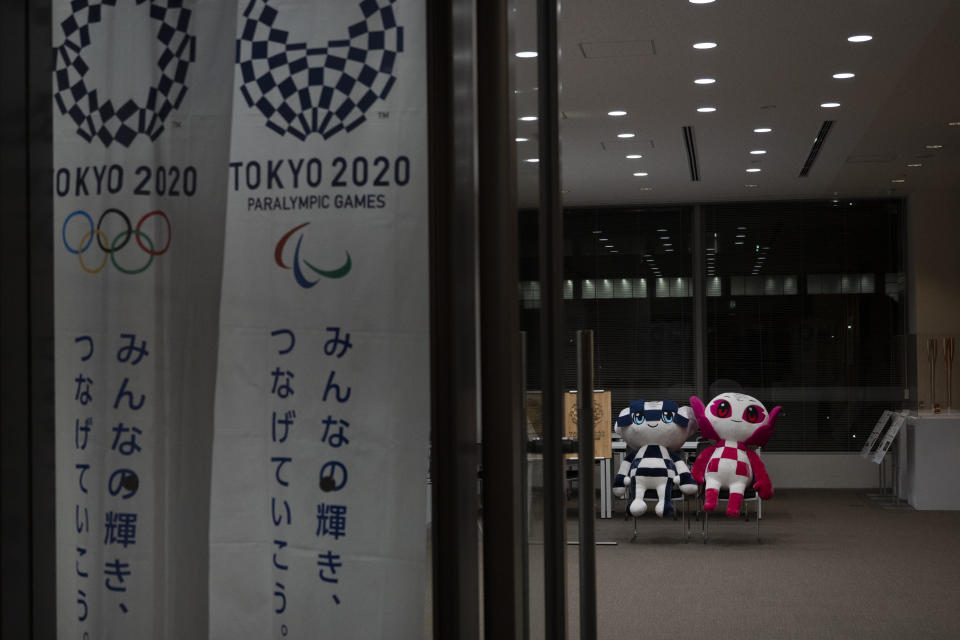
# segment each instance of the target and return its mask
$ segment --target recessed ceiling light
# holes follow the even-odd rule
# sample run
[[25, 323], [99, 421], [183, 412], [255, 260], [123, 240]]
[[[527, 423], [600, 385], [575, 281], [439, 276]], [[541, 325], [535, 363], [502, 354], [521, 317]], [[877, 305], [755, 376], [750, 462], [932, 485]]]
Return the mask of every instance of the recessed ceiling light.
[[694, 80], [695, 84], [701, 85], [705, 85], [712, 84], [716, 82], [716, 78], [699, 78]]
[[625, 156], [628, 159], [639, 159], [643, 157], [641, 154], [630, 154]]
[[742, 241], [735, 241], [734, 244], [737, 245], [742, 245], [745, 243]]
[[744, 234], [736, 234], [735, 238], [744, 238], [747, 236]]
[[772, 128], [766, 127], [763, 127], [759, 128], [755, 128], [753, 131], [756, 133], [768, 133], [772, 131]]
[[894, 183], [904, 183], [905, 181], [906, 180], [901, 178], [899, 179], [892, 179], [891, 182]]
[[695, 4], [706, 4], [714, 2], [716, 0], [689, 0], [690, 3]]
[[667, 248], [663, 250], [666, 252], [673, 252], [673, 249], [671, 248]]
[[607, 248], [612, 248], [616, 245], [610, 244], [606, 245], [604, 245], [606, 249]]
[[669, 240], [670, 238], [670, 236], [661, 236], [660, 239], [663, 240]]
[[671, 247], [674, 245], [671, 243], [663, 243], [663, 246], [666, 247]]
[[759, 185], [755, 184], [745, 184], [745, 187], [748, 188], [755, 188]]
[[609, 111], [607, 115], [609, 116], [616, 117], [623, 116], [627, 115], [627, 112], [623, 110], [612, 110], [614, 111]]
[[766, 150], [762, 150], [759, 149], [755, 150], [751, 150], [749, 153], [752, 155], [762, 155], [767, 153]]
[[641, 191], [652, 191], [653, 189], [653, 187], [645, 186], [638, 189]]
[[850, 72], [839, 72], [841, 73], [836, 73], [831, 76], [835, 79], [847, 79], [855, 77], [855, 74]]
[[713, 42], [700, 42], [692, 45], [695, 49], [703, 50], [710, 49], [717, 47], [717, 43]]
[[619, 138], [631, 138], [635, 137], [635, 133], [620, 133], [616, 135]]
[[836, 108], [841, 106], [840, 103], [836, 102], [827, 102], [819, 104], [823, 108]]
[[701, 107], [697, 108], [697, 111], [703, 113], [708, 113], [717, 111], [716, 107], [708, 106], [704, 106], [706, 107]]
[[608, 238], [604, 237], [602, 238], [598, 238], [599, 241], [603, 242], [608, 241]]
[[524, 162], [533, 163], [538, 163], [540, 159], [536, 158], [529, 158], [524, 160], [526, 161]]
[[595, 230], [591, 232], [595, 234], [600, 234], [603, 232], [600, 230]]
[[922, 163], [910, 163], [905, 166], [915, 168], [917, 167], [921, 167], [922, 165]]
[[648, 176], [648, 173], [646, 172], [636, 172], [632, 175], [639, 177], [644, 177]]
[[938, 144], [933, 144], [929, 145], [926, 145], [926, 148], [929, 149], [941, 149], [942, 147], [942, 145]]
[[614, 249], [613, 249], [609, 252], [612, 253], [618, 253], [618, 250]]
[[517, 142], [524, 142], [528, 141], [528, 138], [520, 137], [519, 137], [514, 140]]
[[537, 116], [523, 116], [519, 118], [521, 121], [528, 122], [532, 122], [537, 120]]
[[657, 232], [663, 233], [668, 231], [668, 229], [664, 228], [660, 228], [656, 230], [658, 231]]
[[515, 54], [516, 57], [521, 58], [533, 58], [537, 57], [537, 51], [520, 51]]
[[748, 228], [745, 226], [739, 226], [738, 225], [737, 230], [745, 230]]
[[950, 121], [952, 122], [948, 122], [948, 126], [960, 126], [960, 121]]
[[762, 171], [761, 170], [761, 169], [757, 167], [746, 168], [746, 172], [754, 173]]
[[866, 42], [872, 40], [872, 35], [854, 35], [847, 38], [848, 42], [859, 43]]

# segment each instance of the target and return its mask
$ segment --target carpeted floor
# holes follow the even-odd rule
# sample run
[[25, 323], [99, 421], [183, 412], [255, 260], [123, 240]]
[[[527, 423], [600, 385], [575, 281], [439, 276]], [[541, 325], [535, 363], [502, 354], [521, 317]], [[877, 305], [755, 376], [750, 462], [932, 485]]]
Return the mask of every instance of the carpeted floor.
[[[788, 639], [960, 639], [960, 511], [916, 511], [908, 507], [885, 508], [859, 490], [779, 490], [772, 500], [764, 502], [760, 544], [752, 514], [750, 522], [711, 517], [709, 540], [704, 545], [699, 522], [692, 522], [690, 541], [685, 543], [679, 523], [647, 513], [638, 521], [638, 536], [633, 540], [634, 521], [623, 519], [623, 501], [617, 501], [613, 520], [596, 520], [597, 540], [618, 544], [596, 546], [598, 602], [597, 632], [600, 640], [679, 639], [715, 640]], [[544, 639], [542, 516], [534, 499], [530, 524], [530, 639]], [[568, 638], [579, 638], [579, 547], [571, 544], [568, 548], [567, 617]], [[576, 504], [570, 501], [567, 539], [577, 538]], [[425, 638], [432, 638], [429, 583], [425, 614]]]
[[[613, 520], [597, 520], [597, 541], [617, 541], [617, 546], [596, 546], [599, 639], [630, 638], [738, 638], [960, 638], [960, 513], [882, 508], [860, 491], [782, 490], [764, 505], [761, 527], [762, 543], [757, 543], [755, 522], [711, 517], [709, 542], [703, 544], [699, 522], [694, 522], [690, 543], [684, 543], [679, 523], [658, 519], [649, 512], [640, 519], [638, 535], [632, 542], [633, 522], [616, 513]], [[542, 601], [537, 601], [536, 590], [542, 588], [542, 546], [530, 544], [532, 638], [541, 637]], [[568, 637], [578, 638], [578, 546], [568, 546]], [[568, 523], [568, 540], [577, 538], [575, 516]]]

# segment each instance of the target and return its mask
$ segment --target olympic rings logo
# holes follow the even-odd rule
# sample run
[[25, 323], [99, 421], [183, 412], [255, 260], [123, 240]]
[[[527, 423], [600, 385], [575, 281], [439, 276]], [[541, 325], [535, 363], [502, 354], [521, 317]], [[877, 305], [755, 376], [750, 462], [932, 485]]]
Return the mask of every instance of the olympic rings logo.
[[[92, 218], [86, 211], [76, 210], [67, 216], [62, 227], [62, 239], [64, 246], [68, 252], [77, 256], [81, 269], [90, 274], [96, 274], [103, 270], [109, 261], [120, 272], [129, 275], [142, 273], [151, 266], [155, 257], [165, 254], [169, 249], [172, 237], [172, 228], [167, 214], [159, 210], [152, 211], [143, 215], [134, 228], [127, 214], [116, 208], [108, 208], [100, 216], [95, 226]], [[138, 267], [123, 266], [116, 257], [130, 242], [131, 238], [135, 239], [136, 244], [142, 252], [148, 256], [144, 264]], [[162, 248], [157, 248], [153, 240], [143, 229], [144, 223], [156, 216], [166, 225], [166, 241]], [[72, 245], [68, 237], [68, 227], [76, 227], [70, 223], [75, 218], [86, 220], [88, 228], [83, 234], [76, 245]], [[102, 228], [105, 220], [109, 216], [119, 217], [125, 227], [110, 239]], [[98, 265], [92, 266], [85, 261], [84, 256], [95, 240], [103, 256]]]

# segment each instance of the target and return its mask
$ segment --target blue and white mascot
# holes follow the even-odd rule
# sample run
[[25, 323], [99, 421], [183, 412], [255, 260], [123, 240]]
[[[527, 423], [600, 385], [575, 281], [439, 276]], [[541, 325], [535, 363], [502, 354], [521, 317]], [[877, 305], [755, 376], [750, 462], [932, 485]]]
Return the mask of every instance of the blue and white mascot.
[[648, 508], [643, 498], [646, 490], [654, 489], [659, 499], [654, 511], [660, 517], [672, 515], [674, 511], [671, 499], [674, 484], [687, 496], [697, 493], [698, 486], [686, 464], [677, 452], [685, 441], [697, 431], [697, 422], [692, 408], [688, 406], [680, 407], [671, 400], [645, 402], [638, 398], [620, 412], [614, 428], [630, 448], [615, 478], [613, 492], [618, 497], [630, 496], [629, 512], [634, 516], [641, 516]]

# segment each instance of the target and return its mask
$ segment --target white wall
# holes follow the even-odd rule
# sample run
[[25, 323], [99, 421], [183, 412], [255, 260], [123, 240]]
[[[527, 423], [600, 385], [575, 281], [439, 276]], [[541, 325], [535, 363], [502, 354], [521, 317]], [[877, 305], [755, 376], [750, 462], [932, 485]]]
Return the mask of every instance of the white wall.
[[867, 459], [861, 458], [858, 453], [779, 453], [763, 452], [762, 457], [775, 490], [795, 488], [854, 489], [876, 488], [879, 484], [878, 465]]

